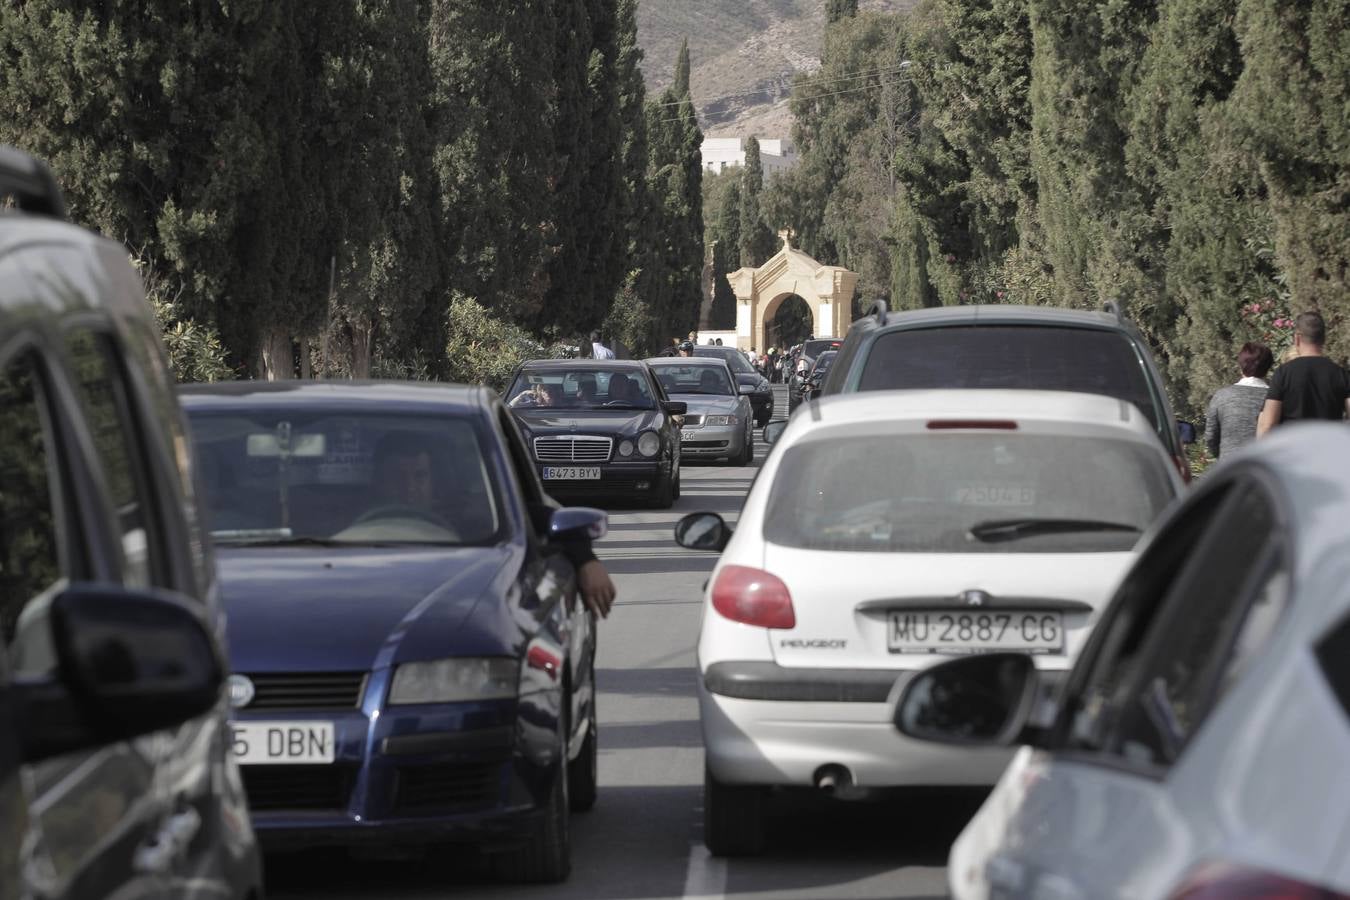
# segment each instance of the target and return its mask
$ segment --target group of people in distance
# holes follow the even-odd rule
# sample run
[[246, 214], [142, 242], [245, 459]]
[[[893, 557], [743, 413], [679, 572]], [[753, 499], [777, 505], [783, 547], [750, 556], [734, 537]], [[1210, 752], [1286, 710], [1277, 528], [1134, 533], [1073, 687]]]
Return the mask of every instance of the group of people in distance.
[[1307, 420], [1341, 420], [1350, 414], [1350, 373], [1325, 355], [1326, 323], [1319, 313], [1310, 310], [1295, 318], [1293, 344], [1268, 382], [1265, 378], [1275, 363], [1270, 347], [1258, 342], [1248, 342], [1239, 350], [1237, 361], [1242, 377], [1234, 383], [1221, 388], [1211, 397], [1206, 410], [1205, 445], [1210, 454], [1217, 458], [1230, 454], [1280, 425]]

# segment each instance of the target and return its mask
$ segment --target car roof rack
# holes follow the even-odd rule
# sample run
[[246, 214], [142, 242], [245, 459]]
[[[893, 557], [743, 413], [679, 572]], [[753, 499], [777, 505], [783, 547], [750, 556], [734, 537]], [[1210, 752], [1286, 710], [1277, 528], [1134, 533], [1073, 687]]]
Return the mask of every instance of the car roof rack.
[[60, 188], [47, 165], [36, 158], [12, 146], [0, 145], [0, 197], [12, 198], [17, 208], [26, 212], [62, 219], [66, 218], [66, 205]]
[[874, 301], [867, 315], [875, 317], [879, 326], [885, 326], [889, 310], [886, 302], [883, 298]]
[[1112, 315], [1119, 321], [1123, 322], [1125, 317], [1121, 308], [1117, 302], [1113, 300], [1108, 300], [1103, 303], [1102, 311]]

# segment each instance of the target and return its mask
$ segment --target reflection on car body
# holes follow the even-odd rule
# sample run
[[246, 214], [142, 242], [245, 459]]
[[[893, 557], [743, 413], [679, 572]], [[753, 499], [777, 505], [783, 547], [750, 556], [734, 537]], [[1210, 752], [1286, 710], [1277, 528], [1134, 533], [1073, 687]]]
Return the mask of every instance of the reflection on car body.
[[[258, 833], [269, 847], [468, 841], [494, 850], [503, 873], [522, 880], [557, 880], [567, 875], [566, 813], [595, 802], [594, 617], [573, 600], [574, 572], [538, 519], [548, 506], [511, 416], [487, 389], [415, 384], [240, 384], [186, 387], [183, 392], [213, 518], [237, 682], [234, 740]], [[603, 524], [602, 512], [576, 518], [586, 527]], [[573, 511], [552, 512], [555, 523]]]

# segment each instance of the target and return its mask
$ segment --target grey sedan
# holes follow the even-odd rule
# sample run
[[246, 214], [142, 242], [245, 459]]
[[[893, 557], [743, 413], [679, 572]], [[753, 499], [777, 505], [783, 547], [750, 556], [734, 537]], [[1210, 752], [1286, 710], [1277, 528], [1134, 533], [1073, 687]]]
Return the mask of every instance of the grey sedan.
[[749, 398], [738, 386], [727, 365], [721, 358], [655, 358], [648, 361], [671, 399], [685, 402], [688, 407], [681, 433], [681, 454], [685, 459], [725, 458], [733, 465], [749, 465], [753, 459], [753, 412]]

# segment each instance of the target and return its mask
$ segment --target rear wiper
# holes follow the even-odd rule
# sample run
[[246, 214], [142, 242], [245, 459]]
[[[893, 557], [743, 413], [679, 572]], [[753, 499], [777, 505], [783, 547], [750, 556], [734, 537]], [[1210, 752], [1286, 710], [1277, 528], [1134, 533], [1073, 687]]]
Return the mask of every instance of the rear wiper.
[[971, 538], [984, 542], [998, 542], [1015, 540], [1023, 537], [1039, 535], [1103, 531], [1140, 533], [1141, 528], [1129, 524], [1087, 519], [1047, 518], [1023, 518], [1019, 519], [991, 520], [978, 523], [970, 528], [968, 533]]

